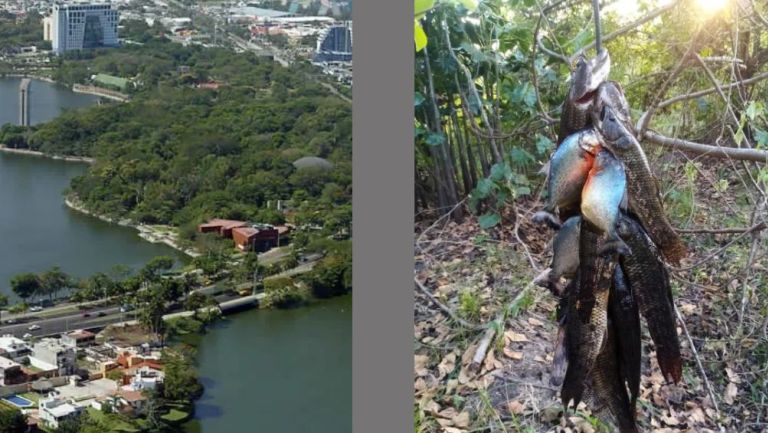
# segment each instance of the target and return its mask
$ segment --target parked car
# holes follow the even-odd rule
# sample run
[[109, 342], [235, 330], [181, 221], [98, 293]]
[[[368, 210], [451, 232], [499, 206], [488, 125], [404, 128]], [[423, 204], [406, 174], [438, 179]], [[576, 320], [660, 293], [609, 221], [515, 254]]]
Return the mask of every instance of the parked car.
[[14, 319], [9, 319], [4, 322], [7, 324], [12, 324], [16, 323], [16, 320]]
[[33, 335], [29, 333], [27, 333], [23, 335], [23, 339], [27, 340], [33, 337]]
[[104, 311], [99, 311], [101, 312], [98, 312], [97, 316], [99, 317], [103, 317], [107, 315]]
[[38, 330], [41, 328], [39, 325], [33, 324], [35, 325], [32, 325], [27, 329], [31, 331]]
[[31, 312], [38, 312], [43, 310], [43, 307], [39, 306], [33, 306], [29, 308], [30, 313]]
[[133, 310], [133, 306], [129, 305], [122, 305], [120, 308], [120, 312], [123, 313], [128, 312]]
[[88, 312], [84, 312], [83, 314], [82, 312], [82, 317], [85, 318], [89, 317], [92, 315]]

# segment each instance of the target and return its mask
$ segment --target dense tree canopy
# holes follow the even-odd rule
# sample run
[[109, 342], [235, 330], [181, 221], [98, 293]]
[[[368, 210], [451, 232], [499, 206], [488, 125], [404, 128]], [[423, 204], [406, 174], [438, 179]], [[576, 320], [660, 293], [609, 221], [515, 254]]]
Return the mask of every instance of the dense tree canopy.
[[[308, 202], [307, 213], [331, 209], [335, 205], [349, 205], [351, 198], [351, 107], [309, 78], [312, 72], [304, 65], [285, 68], [270, 60], [246, 53], [235, 55], [224, 49], [188, 47], [155, 38], [141, 46], [129, 45], [119, 49], [78, 52], [64, 56], [53, 77], [64, 83], [84, 82], [91, 74], [101, 72], [132, 79], [134, 96], [130, 102], [70, 111], [30, 132], [7, 124], [0, 133], [2, 141], [14, 147], [27, 147], [47, 153], [92, 156], [97, 160], [88, 173], [74, 180], [71, 190], [89, 208], [100, 213], [130, 218], [147, 223], [195, 224], [208, 217], [281, 221], [266, 205], [275, 206], [276, 200], [296, 199], [296, 205]], [[332, 171], [297, 169], [291, 163], [304, 156], [318, 156], [330, 160], [334, 167]], [[198, 88], [199, 83], [217, 82], [218, 89]], [[327, 188], [333, 200], [321, 200]]]

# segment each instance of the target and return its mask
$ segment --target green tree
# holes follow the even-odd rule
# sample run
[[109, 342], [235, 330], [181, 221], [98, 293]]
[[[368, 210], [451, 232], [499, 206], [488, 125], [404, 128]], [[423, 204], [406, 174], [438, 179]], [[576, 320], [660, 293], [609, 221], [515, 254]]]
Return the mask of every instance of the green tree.
[[163, 397], [172, 401], [188, 401], [196, 398], [202, 395], [203, 388], [198, 380], [196, 371], [191, 361], [181, 354], [171, 350], [166, 350], [163, 354], [165, 377], [163, 389]]
[[26, 432], [28, 428], [27, 421], [27, 417], [18, 410], [12, 410], [9, 409], [0, 411], [0, 432], [9, 433], [22, 433]]
[[55, 266], [38, 277], [40, 281], [40, 289], [43, 294], [47, 294], [50, 298], [57, 297], [59, 292], [71, 286], [71, 280], [70, 276], [61, 270], [59, 266]]
[[33, 273], [24, 273], [13, 276], [10, 282], [11, 286], [14, 293], [25, 301], [31, 297], [39, 293], [41, 285], [38, 276]]

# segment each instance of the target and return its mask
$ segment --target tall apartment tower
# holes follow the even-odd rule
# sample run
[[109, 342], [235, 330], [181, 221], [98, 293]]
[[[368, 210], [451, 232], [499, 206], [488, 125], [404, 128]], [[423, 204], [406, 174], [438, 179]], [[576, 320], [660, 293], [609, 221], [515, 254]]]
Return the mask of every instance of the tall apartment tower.
[[69, 4], [54, 4], [52, 14], [53, 23], [52, 28], [53, 39], [52, 44], [53, 50], [57, 55], [66, 51], [100, 47], [118, 46], [118, 32], [119, 12], [107, 3], [94, 4], [90, 3], [71, 3]]

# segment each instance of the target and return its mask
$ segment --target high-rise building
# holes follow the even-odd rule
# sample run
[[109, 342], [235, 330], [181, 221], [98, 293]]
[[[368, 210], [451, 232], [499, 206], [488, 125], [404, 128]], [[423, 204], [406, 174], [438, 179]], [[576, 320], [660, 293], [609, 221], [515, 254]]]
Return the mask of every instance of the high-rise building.
[[75, 50], [91, 48], [118, 46], [118, 32], [119, 12], [107, 3], [94, 4], [90, 3], [72, 3], [70, 4], [54, 4], [52, 13], [53, 23], [52, 29], [53, 37], [52, 46], [55, 53], [59, 54], [69, 50]]
[[321, 34], [317, 41], [317, 46], [314, 58], [314, 62], [348, 62], [352, 60], [352, 47], [353, 35], [350, 21], [343, 24], [345, 25], [339, 25], [330, 27]]
[[44, 36], [44, 41], [52, 41], [53, 39], [53, 17], [51, 16], [47, 16], [43, 18]]

